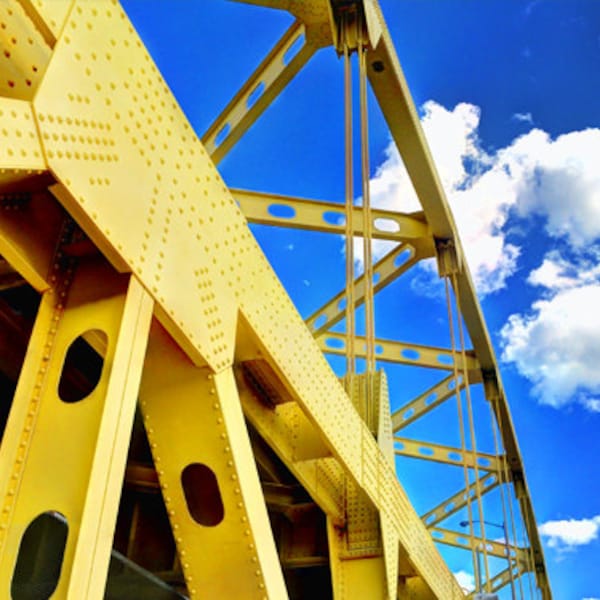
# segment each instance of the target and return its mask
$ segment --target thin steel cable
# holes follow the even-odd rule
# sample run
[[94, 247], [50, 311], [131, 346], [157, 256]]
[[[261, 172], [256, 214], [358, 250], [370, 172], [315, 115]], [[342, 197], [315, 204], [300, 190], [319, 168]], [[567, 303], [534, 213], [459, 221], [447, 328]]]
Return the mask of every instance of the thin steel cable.
[[474, 455], [474, 459], [473, 463], [474, 467], [476, 495], [480, 523], [480, 527], [486, 576], [486, 591], [491, 591], [491, 583], [488, 559], [487, 544], [485, 528], [484, 512], [482, 498], [482, 493], [479, 476], [479, 469], [476, 456], [477, 447], [472, 402], [468, 377], [468, 370], [466, 367], [466, 357], [464, 333], [462, 321], [462, 311], [457, 281], [456, 274], [452, 272], [453, 287], [455, 295], [459, 336], [463, 369], [465, 380], [466, 401], [471, 443], [471, 448]]
[[355, 369], [355, 294], [354, 271], [354, 225], [353, 218], [354, 214], [353, 157], [352, 104], [352, 70], [347, 31], [348, 23], [344, 15], [342, 24], [344, 60], [344, 94], [345, 116], [345, 240], [346, 262], [346, 305], [345, 309], [346, 327], [346, 370], [350, 394], [352, 394]]
[[476, 577], [476, 586], [478, 591], [480, 591], [481, 576], [477, 551], [474, 546], [473, 539], [473, 512], [471, 503], [470, 484], [469, 472], [466, 460], [466, 439], [458, 370], [456, 358], [456, 343], [454, 327], [454, 320], [450, 295], [449, 279], [446, 276], [444, 280], [445, 285], [448, 319], [450, 331], [453, 371], [455, 386], [455, 395], [457, 404], [462, 462], [466, 494], [465, 498], [467, 507], [469, 528], [469, 537], [473, 566]]

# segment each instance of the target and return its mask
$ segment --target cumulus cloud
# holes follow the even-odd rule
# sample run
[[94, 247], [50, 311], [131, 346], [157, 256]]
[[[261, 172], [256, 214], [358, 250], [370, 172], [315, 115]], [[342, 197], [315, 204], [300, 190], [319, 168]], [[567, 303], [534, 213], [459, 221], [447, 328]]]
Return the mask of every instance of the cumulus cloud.
[[502, 360], [514, 363], [518, 372], [533, 383], [533, 392], [542, 403], [556, 407], [563, 406], [574, 401], [579, 403], [591, 412], [600, 412], [600, 375], [597, 368], [597, 340], [600, 335], [600, 314], [597, 309], [600, 301], [600, 268], [598, 258], [599, 251], [593, 248], [580, 252], [571, 253], [573, 257], [565, 258], [561, 252], [554, 250], [547, 253], [541, 265], [528, 275], [528, 283], [541, 289], [541, 298], [533, 303], [529, 311], [511, 315], [500, 333], [503, 349]]
[[[479, 137], [480, 109], [472, 104], [460, 103], [450, 110], [430, 100], [422, 108], [422, 125], [460, 233], [467, 260], [479, 295], [491, 294], [506, 287], [508, 279], [517, 272], [523, 248], [518, 241], [538, 232], [528, 230], [531, 216], [540, 217], [547, 237], [554, 242], [555, 249], [547, 253], [541, 264], [527, 275], [527, 282], [539, 291], [539, 298], [524, 312], [511, 315], [501, 332], [504, 360], [514, 363], [519, 373], [532, 381], [534, 393], [543, 403], [558, 407], [575, 400], [592, 412], [600, 412], [600, 374], [597, 369], [597, 341], [600, 337], [600, 311], [593, 310], [600, 302], [600, 173], [596, 160], [600, 153], [600, 128], [575, 131], [554, 138], [537, 127], [493, 152], [483, 149]], [[390, 143], [383, 160], [370, 181], [373, 207], [409, 213], [420, 209], [418, 199], [394, 144]], [[425, 295], [439, 295], [441, 290], [434, 261], [424, 261], [412, 281], [414, 292]], [[375, 240], [373, 251], [375, 261], [391, 250], [393, 244]], [[362, 240], [355, 240], [355, 253], [360, 271], [362, 266]], [[533, 122], [530, 113], [520, 113], [513, 116], [524, 124]], [[519, 225], [523, 236], [507, 239], [508, 231], [515, 231], [515, 224]]]
[[579, 546], [587, 545], [597, 539], [600, 528], [600, 515], [589, 518], [548, 521], [539, 525], [538, 529], [541, 536], [545, 538], [549, 547], [564, 551], [573, 549]]
[[515, 141], [508, 149], [500, 153], [501, 159], [518, 183], [517, 208], [522, 215], [538, 214], [546, 219], [546, 232], [552, 237], [563, 238], [572, 246], [580, 248], [595, 241], [600, 235], [600, 176], [595, 158], [600, 151], [600, 128], [573, 132], [560, 136], [554, 141], [543, 131], [536, 129]]
[[468, 592], [472, 592], [475, 588], [475, 580], [473, 575], [463, 570], [453, 573], [459, 585], [464, 591]]
[[[600, 128], [568, 133], [553, 139], [546, 132], [535, 128], [494, 153], [487, 152], [482, 148], [478, 135], [480, 109], [472, 104], [460, 103], [450, 110], [430, 100], [422, 108], [422, 126], [456, 220], [476, 287], [480, 295], [490, 294], [505, 287], [507, 279], [516, 272], [521, 248], [506, 240], [508, 219], [512, 214], [525, 218], [535, 214], [542, 217], [547, 235], [562, 240], [574, 248], [583, 249], [600, 237], [600, 177], [595, 158], [600, 155]], [[420, 206], [405, 169], [393, 143], [389, 144], [382, 163], [371, 180], [371, 194], [373, 207], [404, 212], [419, 210]], [[379, 258], [391, 248], [389, 243], [375, 241], [374, 257]], [[361, 241], [356, 242], [356, 255], [359, 263], [362, 255]], [[532, 115], [522, 113], [514, 117], [527, 123]], [[427, 269], [434, 277], [434, 266], [431, 262]], [[426, 288], [421, 280], [421, 292]]]
[[[480, 109], [472, 104], [460, 103], [451, 111], [432, 101], [423, 104], [422, 125], [443, 185], [453, 209], [458, 224], [470, 267], [478, 290], [482, 294], [491, 293], [503, 287], [506, 279], [514, 272], [519, 251], [516, 247], [505, 242], [505, 235], [501, 230], [506, 221], [510, 207], [514, 202], [515, 191], [511, 189], [509, 194], [502, 193], [506, 178], [499, 169], [494, 169], [492, 159], [480, 147], [477, 132], [480, 119]], [[377, 208], [407, 212], [413, 212], [421, 209], [408, 175], [394, 144], [390, 143], [386, 151], [384, 161], [377, 169], [370, 183], [372, 205]], [[379, 258], [391, 249], [390, 242], [374, 241], [373, 252], [375, 259]], [[356, 240], [355, 253], [360, 264], [362, 258], [362, 241]], [[435, 262], [429, 262], [426, 267], [430, 280], [435, 278]], [[424, 282], [421, 277], [420, 287], [423, 292], [433, 281]]]
[[552, 298], [535, 301], [529, 314], [512, 314], [499, 334], [504, 344], [502, 359], [514, 363], [519, 373], [533, 382], [533, 392], [543, 404], [559, 407], [575, 400], [592, 410], [598, 410], [600, 394], [600, 372], [598, 368], [598, 340], [600, 336], [600, 286], [594, 284], [560, 289]]

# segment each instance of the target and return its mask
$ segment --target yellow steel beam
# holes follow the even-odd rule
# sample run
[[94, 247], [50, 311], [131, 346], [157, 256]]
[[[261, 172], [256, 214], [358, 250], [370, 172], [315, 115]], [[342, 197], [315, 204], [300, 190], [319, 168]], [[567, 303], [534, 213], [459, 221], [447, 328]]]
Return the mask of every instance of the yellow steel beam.
[[[343, 484], [346, 521], [342, 528], [337, 527], [329, 520], [328, 533], [334, 598], [357, 598], [367, 596], [375, 598], [396, 598], [397, 594], [400, 552], [398, 535], [389, 516], [379, 511], [359, 487], [346, 477]], [[383, 371], [344, 378], [346, 387], [352, 383], [349, 393], [356, 410], [376, 439], [388, 463], [394, 466], [394, 458], [387, 381]], [[403, 551], [403, 563], [408, 562]]]
[[[490, 578], [491, 589], [492, 593], [498, 591], [507, 585], [511, 582], [511, 570], [512, 572], [512, 580], [515, 581], [528, 570], [526, 561], [522, 560], [518, 560], [513, 563], [511, 567], [504, 570]], [[481, 589], [486, 589], [486, 583], [484, 582]], [[474, 598], [473, 593], [468, 598]]]
[[[215, 374], [208, 368], [197, 367], [181, 351], [162, 327], [156, 324], [152, 331], [140, 394], [140, 404], [165, 503], [170, 520], [182, 565], [188, 590], [192, 598], [204, 597], [219, 598], [286, 598], [287, 593], [245, 424], [232, 369], [227, 369]], [[221, 547], [221, 552], [210, 551]]]
[[[328, 535], [332, 585], [334, 598], [342, 600], [352, 600], [360, 598], [372, 598], [376, 600], [389, 598], [386, 582], [385, 567], [380, 555], [373, 555], [373, 551], [365, 542], [364, 546], [371, 551], [371, 556], [367, 555], [360, 558], [348, 556], [346, 549], [347, 541], [347, 535], [345, 531], [328, 523]], [[363, 509], [363, 515], [367, 514], [372, 515]], [[368, 539], [368, 532], [364, 535]], [[358, 509], [360, 505], [356, 502]]]
[[395, 453], [400, 456], [412, 457], [451, 465], [462, 466], [464, 461], [469, 468], [473, 468], [476, 466], [483, 471], [491, 471], [497, 474], [503, 469], [503, 464], [504, 458], [492, 454], [480, 452], [475, 452], [468, 450], [464, 452], [459, 448], [422, 441], [409, 439], [395, 436], [394, 440], [396, 444]]
[[[11, 597], [10, 584], [23, 535], [31, 523], [42, 514], [59, 512], [64, 518], [69, 529], [55, 596], [66, 598], [102, 598], [135, 406], [153, 302], [135, 279], [118, 276], [105, 264], [86, 264], [74, 269], [71, 262], [64, 263], [58, 254], [52, 273], [52, 287], [44, 293], [19, 381], [0, 451], [0, 489], [2, 508], [0, 519], [0, 582], [3, 597]], [[90, 330], [99, 330], [107, 338], [106, 351], [96, 385], [77, 395], [72, 395], [66, 386], [64, 372], [71, 343]]]
[[[474, 482], [467, 487], [462, 489], [430, 510], [421, 517], [426, 526], [430, 528], [454, 514], [466, 506], [469, 501], [474, 501], [476, 490], [476, 483]], [[502, 478], [502, 473], [486, 472], [479, 479], [479, 484], [482, 494], [489, 492], [499, 485]]]
[[391, 415], [393, 430], [396, 433], [405, 427], [412, 423], [439, 406], [449, 398], [453, 397], [465, 387], [465, 382], [463, 376], [459, 375], [459, 382], [457, 386], [454, 372], [439, 382], [422, 393], [398, 409]]
[[[437, 542], [463, 549], [471, 550], [471, 548], [483, 548], [484, 544], [483, 539], [475, 536], [471, 537], [465, 532], [459, 532], [447, 529], [436, 527], [431, 528], [432, 537]], [[528, 550], [511, 545], [507, 545], [502, 542], [493, 541], [488, 538], [485, 542], [486, 549], [488, 555], [500, 558], [505, 558], [510, 557], [510, 560], [524, 561]]]
[[[401, 364], [453, 371], [455, 359], [457, 369], [462, 370], [466, 369], [476, 377], [479, 370], [479, 365], [472, 351], [466, 351], [465, 362], [460, 354], [453, 355], [452, 351], [447, 349], [390, 340], [375, 339], [377, 360]], [[345, 354], [345, 334], [336, 332], [325, 332], [316, 339], [323, 353], [338, 354]], [[364, 357], [366, 352], [364, 336], [355, 336], [356, 342], [356, 357]]]
[[[252, 424], [301, 483], [321, 509], [340, 527], [345, 521], [343, 490], [344, 469], [332, 455], [328, 447], [323, 444], [321, 437], [295, 402], [289, 402], [273, 407], [265, 404], [244, 378], [239, 369], [237, 379], [240, 397], [245, 415]], [[289, 431], [296, 431], [293, 437], [289, 436]]]
[[[308, 41], [304, 25], [297, 20], [289, 29], [209, 128], [201, 139], [214, 164], [218, 164], [222, 159], [313, 55], [319, 47]], [[287, 53], [293, 50], [296, 44], [301, 44], [301, 49], [286, 63]]]
[[[420, 260], [428, 256], [428, 254], [415, 245], [407, 244], [400, 244], [375, 264], [373, 269], [375, 285], [374, 286], [374, 294], [406, 272]], [[343, 319], [345, 315], [345, 291], [341, 291], [306, 319], [306, 324], [316, 337], [318, 336]], [[355, 303], [358, 308], [364, 301], [364, 274], [355, 279]]]
[[[285, 196], [232, 189], [232, 193], [249, 222], [332, 233], [343, 234], [345, 217], [343, 206], [337, 203], [295, 198]], [[372, 218], [373, 238], [398, 242], [409, 242], [416, 239], [426, 245], [428, 240], [431, 240], [431, 250], [433, 254], [433, 240], [429, 237], [427, 225], [419, 215], [412, 215], [380, 210], [372, 209]], [[362, 207], [354, 207], [354, 234], [362, 237], [364, 223]], [[287, 209], [288, 216], [280, 216], [273, 214], [282, 208]]]

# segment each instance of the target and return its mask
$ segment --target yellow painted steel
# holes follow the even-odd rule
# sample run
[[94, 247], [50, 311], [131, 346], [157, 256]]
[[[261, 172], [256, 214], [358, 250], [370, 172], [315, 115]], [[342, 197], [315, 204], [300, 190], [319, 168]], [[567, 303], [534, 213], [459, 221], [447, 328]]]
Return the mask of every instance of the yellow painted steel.
[[[497, 418], [505, 454], [463, 451], [424, 440], [392, 437], [455, 394], [447, 377], [391, 415], [385, 374], [358, 375], [347, 391], [322, 354], [342, 352], [343, 334], [329, 330], [344, 318], [344, 293], [337, 294], [303, 322], [249, 230], [248, 221], [341, 233], [343, 225], [324, 221], [325, 213], [339, 211], [340, 205], [228, 189], [215, 167], [319, 47], [339, 46], [340, 2], [325, 0], [247, 0], [253, 4], [288, 10], [298, 19], [199, 141], [121, 7], [113, 0], [5, 0], [0, 4], [4, 52], [0, 81], [0, 256], [42, 299], [27, 348], [0, 449], [0, 596], [8, 597], [23, 534], [39, 514], [61, 514], [69, 533], [54, 597], [74, 599], [103, 597], [123, 481], [148, 490], [160, 488], [177, 551], [173, 572], [183, 569], [185, 591], [192, 597], [285, 598], [291, 589], [297, 595], [290, 569], [326, 567], [334, 598], [461, 598], [465, 596], [435, 546], [432, 531], [457, 543], [458, 535], [437, 525], [462, 507], [476, 485], [485, 492], [512, 482], [520, 502], [531, 549], [512, 546], [516, 574], [534, 569], [545, 600], [551, 597], [520, 456], [490, 342], [462, 257], [453, 221], [429, 156], [412, 102], [376, 0], [354, 4], [366, 26], [368, 76], [425, 210], [412, 216], [372, 210], [373, 237], [399, 243], [373, 267], [375, 294], [425, 258], [444, 255], [443, 247], [457, 247], [457, 285], [474, 350], [454, 356], [446, 348], [376, 339], [377, 359], [426, 368], [460, 371], [457, 391], [482, 381]], [[395, 453], [481, 469], [487, 474], [419, 518], [395, 475]], [[65, 401], [62, 385], [69, 377], [71, 343], [80, 338], [97, 352], [104, 367], [84, 397]], [[153, 465], [126, 464], [137, 396]], [[296, 215], [286, 223], [268, 213], [274, 203], [294, 208]], [[356, 308], [367, 301], [363, 276], [355, 279]], [[494, 590], [511, 580], [509, 570], [489, 579]], [[357, 356], [365, 355], [364, 339], [356, 336]], [[365, 233], [357, 207], [355, 234]], [[141, 530], [132, 523], [129, 547]], [[300, 50], [288, 61], [286, 54], [300, 41]], [[87, 374], [74, 387], [89, 385]], [[278, 512], [287, 520], [278, 530]]]
[[[447, 349], [380, 339], [376, 339], [376, 352], [378, 360], [388, 362], [446, 370], [453, 370], [455, 361], [461, 370], [466, 369], [476, 374], [481, 371], [477, 360], [472, 352], [467, 353], [464, 360], [460, 355], [453, 357], [451, 351]], [[341, 354], [345, 353], [343, 335], [335, 332], [327, 332], [319, 336], [318, 342], [323, 352], [335, 354]], [[364, 336], [355, 336], [357, 343], [357, 357], [366, 355], [365, 346]]]
[[463, 451], [462, 449], [438, 444], [434, 444], [419, 440], [396, 437], [393, 440], [399, 445], [394, 452], [399, 455], [433, 461], [451, 465], [461, 466], [464, 460], [469, 468], [474, 468], [476, 463], [479, 469], [486, 471], [493, 471], [500, 475], [503, 468], [503, 459], [492, 454], [479, 452], [474, 452], [469, 450]]
[[454, 374], [446, 377], [441, 381], [428, 389], [415, 398], [398, 409], [391, 415], [393, 431], [396, 433], [402, 429], [428, 413], [456, 394], [456, 387], [460, 390], [465, 386], [464, 381], [460, 381], [457, 387], [455, 385]]
[[[208, 367], [198, 368], [176, 345], [158, 324], [151, 337], [143, 380], [140, 392], [141, 407], [163, 495], [180, 556], [190, 597], [237, 598], [283, 598], [287, 596], [263, 497], [246, 429], [232, 369], [227, 369], [215, 374]], [[188, 465], [202, 465], [212, 472], [218, 483], [218, 491], [222, 505], [222, 515], [194, 515], [181, 484], [181, 474]]]
[[[40, 514], [56, 511], [65, 517], [69, 531], [56, 596], [67, 598], [98, 598], [102, 596], [126, 455], [144, 354], [145, 344], [153, 304], [138, 282], [123, 276], [115, 276], [107, 265], [99, 264], [60, 267], [59, 262], [55, 262], [51, 279], [53, 286], [44, 294], [0, 449], [2, 509], [0, 525], [0, 579], [4, 597], [10, 597], [10, 584], [22, 536], [28, 525]], [[80, 336], [97, 329], [107, 337], [101, 376], [95, 388], [77, 402], [60, 398], [60, 380], [69, 347]]]
[[[431, 530], [434, 537], [441, 543], [461, 548], [469, 548], [471, 544], [481, 548], [485, 541], [475, 536], [471, 537], [462, 533], [442, 528], [434, 527]], [[487, 551], [490, 556], [494, 556], [500, 558], [510, 557], [511, 560], [525, 561], [525, 556], [526, 550], [510, 545], [505, 544], [494, 540], [486, 540]]]
[[[381, 259], [374, 266], [374, 277], [378, 277], [374, 289], [375, 294], [386, 285], [390, 283], [406, 272], [420, 260], [428, 256], [418, 245], [408, 244], [400, 244]], [[341, 291], [335, 296], [306, 319], [306, 324], [313, 332], [317, 337], [344, 318], [345, 292]], [[360, 306], [364, 300], [364, 278], [361, 274], [355, 281], [355, 306]]]
[[[333, 233], [344, 234], [344, 207], [339, 204], [242, 190], [232, 189], [232, 193], [249, 222]], [[409, 242], [416, 238], [424, 246], [430, 245], [433, 252], [432, 240], [426, 224], [419, 215], [409, 214], [400, 214], [396, 212], [372, 209], [373, 238], [398, 242]], [[362, 236], [363, 228], [362, 208], [353, 206], [354, 218], [354, 235]], [[273, 215], [271, 211], [280, 207], [290, 208], [293, 214], [285, 217]]]
[[[304, 24], [296, 22], [281, 39], [204, 135], [202, 142], [214, 163], [218, 164], [221, 160], [246, 131], [311, 57], [318, 47], [307, 41]], [[297, 43], [302, 45], [293, 58], [286, 65], [285, 56], [294, 49]]]
[[[469, 497], [475, 493], [475, 485], [474, 483], [456, 493], [425, 513], [422, 517], [423, 522], [430, 528], [465, 507]], [[488, 472], [481, 476], [479, 484], [484, 494], [485, 493], [492, 490], [499, 485], [502, 480], [503, 474]]]

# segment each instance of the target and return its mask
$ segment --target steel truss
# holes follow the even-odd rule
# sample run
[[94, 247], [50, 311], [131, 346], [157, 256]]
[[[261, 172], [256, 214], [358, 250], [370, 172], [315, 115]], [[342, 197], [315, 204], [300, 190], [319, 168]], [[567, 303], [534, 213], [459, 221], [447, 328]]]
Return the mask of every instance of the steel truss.
[[[465, 596], [438, 550], [436, 542], [507, 560], [508, 568], [496, 574], [486, 571], [482, 588], [491, 593], [531, 572], [544, 600], [551, 594], [519, 449], [494, 354], [454, 224], [377, 0], [245, 0], [252, 4], [290, 11], [297, 19], [201, 139], [196, 136], [117, 0], [4, 0], [0, 5], [2, 57], [0, 84], [0, 364], [4, 430], [0, 452], [0, 596], [23, 599], [36, 586], [44, 598], [144, 598], [276, 598], [461, 598]], [[353, 233], [392, 241], [398, 245], [372, 268], [375, 284], [371, 293], [360, 276], [354, 284], [356, 308], [426, 258], [437, 256], [441, 275], [452, 283], [456, 323], [465, 324], [472, 346], [432, 347], [407, 340], [375, 339], [377, 361], [442, 371], [443, 378], [392, 413], [384, 371], [340, 381], [323, 354], [345, 353], [345, 336], [330, 328], [344, 320], [343, 291], [303, 321], [249, 230], [248, 222], [342, 234], [345, 225], [323, 218], [324, 213], [344, 213], [341, 204], [228, 189], [215, 167], [319, 48], [341, 49], [341, 14], [351, 14], [363, 25], [368, 78], [424, 210], [412, 215], [372, 209], [369, 222], [356, 206]], [[469, 444], [458, 448], [405, 436], [404, 429], [479, 385], [492, 411], [498, 447], [485, 453]], [[396, 454], [464, 468], [466, 487], [434, 504], [420, 519], [396, 475]], [[503, 543], [472, 531], [458, 532], [439, 526], [449, 516], [502, 489], [506, 500], [516, 498], [524, 534], [508, 530]], [[293, 209], [293, 218], [274, 217], [268, 209], [277, 204]], [[356, 337], [357, 356], [364, 355], [365, 340]], [[295, 43], [301, 45], [290, 61], [285, 58]]]

